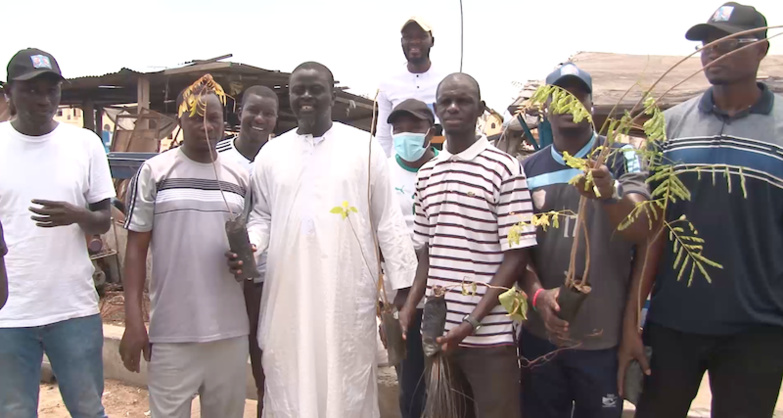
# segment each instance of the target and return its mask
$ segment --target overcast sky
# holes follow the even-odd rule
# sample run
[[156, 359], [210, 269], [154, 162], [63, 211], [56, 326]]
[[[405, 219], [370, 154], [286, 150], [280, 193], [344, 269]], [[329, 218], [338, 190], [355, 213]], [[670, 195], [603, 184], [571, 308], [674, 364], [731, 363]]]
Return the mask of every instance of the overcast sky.
[[[193, 59], [205, 59], [233, 52], [232, 60], [264, 68], [290, 71], [301, 61], [316, 60], [328, 65], [342, 84], [350, 87], [353, 93], [373, 96], [379, 80], [388, 72], [405, 64], [400, 45], [400, 27], [410, 15], [421, 15], [432, 24], [436, 42], [432, 55], [433, 63], [446, 71], [458, 71], [460, 58], [460, 23], [459, 0], [219, 0], [137, 0], [124, 2], [101, 0], [3, 0], [3, 35], [0, 44], [0, 78], [5, 80], [5, 64], [18, 49], [35, 46], [56, 56], [66, 77], [103, 74], [127, 67], [141, 71], [173, 67]], [[693, 51], [694, 43], [684, 40], [684, 32], [693, 24], [704, 22], [722, 2], [713, 0], [668, 0], [650, 1], [628, 0], [557, 1], [541, 0], [464, 0], [464, 71], [476, 77], [489, 106], [503, 110], [517, 93], [511, 82], [544, 78], [556, 65], [579, 51], [674, 55], [685, 55]], [[757, 0], [752, 4], [765, 14], [770, 25], [783, 24], [783, 0]], [[783, 54], [783, 37], [772, 41], [771, 53]]]

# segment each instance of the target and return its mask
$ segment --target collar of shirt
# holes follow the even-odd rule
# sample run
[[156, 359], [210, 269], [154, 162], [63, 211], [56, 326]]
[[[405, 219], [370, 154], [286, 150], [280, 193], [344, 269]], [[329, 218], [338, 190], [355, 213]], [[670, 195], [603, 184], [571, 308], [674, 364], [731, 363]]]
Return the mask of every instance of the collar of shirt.
[[[774, 95], [764, 83], [756, 83], [761, 90], [761, 95], [757, 102], [747, 109], [736, 114], [730, 119], [736, 119], [744, 117], [752, 113], [765, 115], [769, 115], [772, 111], [774, 102]], [[729, 118], [728, 114], [722, 110], [716, 107], [712, 95], [713, 89], [711, 86], [702, 96], [699, 103], [699, 108], [702, 113], [711, 113], [724, 118]]]
[[470, 161], [474, 159], [482, 152], [488, 148], [490, 144], [486, 136], [481, 135], [474, 144], [467, 149], [457, 154], [452, 154], [448, 152], [445, 142], [441, 153], [435, 158], [436, 162], [465, 160], [463, 161]]
[[322, 142], [329, 136], [333, 129], [334, 125], [322, 135], [319, 137], [315, 137], [311, 134], [296, 134], [310, 144], [314, 146], [318, 145]]
[[[583, 148], [578, 151], [574, 157], [579, 158], [584, 158], [592, 149], [596, 143], [597, 137], [596, 133], [594, 132], [591, 138], [588, 142]], [[551, 146], [551, 155], [555, 161], [562, 165], [566, 165], [561, 153], [555, 149], [554, 143]]]

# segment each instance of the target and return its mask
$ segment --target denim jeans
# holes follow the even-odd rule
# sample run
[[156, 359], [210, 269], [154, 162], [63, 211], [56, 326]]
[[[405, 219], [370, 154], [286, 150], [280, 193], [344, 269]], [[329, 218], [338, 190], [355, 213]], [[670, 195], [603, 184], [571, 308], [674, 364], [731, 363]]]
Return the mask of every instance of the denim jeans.
[[102, 323], [99, 315], [72, 319], [39, 327], [19, 328], [0, 328], [0, 418], [33, 418], [37, 416], [39, 385], [43, 355], [45, 352], [49, 359], [65, 405], [73, 418], [106, 418], [101, 401], [104, 387], [102, 353], [103, 342]]

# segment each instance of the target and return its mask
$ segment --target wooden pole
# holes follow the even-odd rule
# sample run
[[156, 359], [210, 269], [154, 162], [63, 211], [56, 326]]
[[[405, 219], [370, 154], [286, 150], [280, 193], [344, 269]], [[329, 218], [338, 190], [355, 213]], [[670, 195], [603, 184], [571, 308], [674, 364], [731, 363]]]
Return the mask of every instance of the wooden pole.
[[[150, 109], [150, 87], [149, 78], [145, 76], [139, 76], [137, 84], [137, 115], [141, 116], [143, 112], [143, 109]], [[149, 129], [148, 122], [140, 119], [136, 122], [140, 124], [136, 126], [140, 129]]]
[[81, 108], [83, 119], [83, 127], [92, 130], [93, 132], [97, 132], [95, 122], [95, 107], [94, 103], [91, 99], [87, 99], [82, 102]]

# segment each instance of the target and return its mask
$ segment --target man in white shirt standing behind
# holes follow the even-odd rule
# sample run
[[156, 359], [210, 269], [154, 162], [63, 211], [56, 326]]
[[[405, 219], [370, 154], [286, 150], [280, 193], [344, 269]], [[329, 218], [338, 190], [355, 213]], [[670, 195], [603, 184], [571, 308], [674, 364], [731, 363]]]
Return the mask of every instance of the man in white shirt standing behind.
[[407, 61], [406, 68], [401, 68], [380, 84], [380, 91], [378, 97], [378, 119], [376, 137], [389, 158], [393, 155], [392, 127], [387, 121], [392, 109], [405, 100], [410, 99], [416, 99], [425, 103], [434, 113], [434, 106], [437, 86], [447, 74], [439, 72], [432, 64], [429, 53], [434, 45], [434, 39], [431, 26], [418, 17], [412, 17], [405, 22], [401, 31], [402, 36], [401, 41], [402, 49]]
[[101, 138], [88, 130], [56, 122], [53, 118], [60, 104], [62, 76], [55, 58], [46, 52], [35, 49], [25, 49], [17, 53], [8, 64], [8, 85], [5, 90], [17, 114], [13, 120], [0, 124], [0, 213], [9, 250], [6, 260], [10, 294], [7, 304], [0, 313], [0, 418], [36, 417], [42, 357], [46, 353], [58, 381], [63, 400], [71, 416], [82, 418], [101, 418], [106, 416], [101, 401], [104, 387], [102, 358], [103, 338], [97, 296], [92, 277], [94, 269], [88, 255], [85, 236], [107, 232], [111, 224], [110, 199], [116, 195]]
[[[277, 122], [279, 104], [279, 100], [275, 92], [266, 86], [255, 85], [246, 89], [243, 93], [239, 111], [240, 119], [240, 131], [238, 135], [224, 139], [217, 144], [216, 149], [220, 155], [230, 158], [251, 173], [252, 164], [261, 148], [268, 142]], [[253, 374], [258, 396], [257, 417], [262, 418], [263, 398], [264, 377], [261, 360], [262, 353], [258, 345], [257, 334], [259, 319], [260, 304], [263, 291], [263, 284], [266, 271], [266, 252], [258, 256], [258, 269], [260, 277], [251, 281], [245, 281], [244, 286], [245, 300], [250, 324], [249, 349]]]

